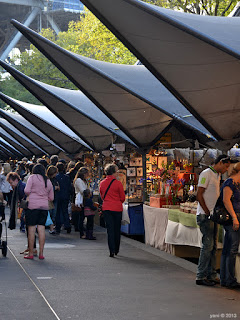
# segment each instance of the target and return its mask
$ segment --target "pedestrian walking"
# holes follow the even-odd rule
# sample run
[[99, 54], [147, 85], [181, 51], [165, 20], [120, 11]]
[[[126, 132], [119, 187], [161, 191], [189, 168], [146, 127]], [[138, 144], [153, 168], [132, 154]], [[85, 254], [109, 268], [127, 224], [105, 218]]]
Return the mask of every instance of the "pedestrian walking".
[[113, 257], [118, 254], [120, 246], [121, 228], [121, 224], [123, 207], [122, 204], [125, 200], [125, 195], [122, 183], [117, 180], [118, 174], [118, 167], [114, 164], [107, 164], [105, 169], [106, 178], [100, 183], [100, 194], [103, 201], [102, 208], [103, 213], [106, 224], [108, 236], [108, 244], [110, 253], [110, 257]]
[[40, 164], [36, 164], [33, 168], [32, 174], [29, 178], [26, 185], [24, 191], [28, 198], [28, 209], [26, 212], [26, 224], [28, 228], [28, 236], [29, 250], [29, 254], [24, 257], [26, 259], [33, 259], [33, 251], [35, 234], [36, 226], [37, 226], [39, 242], [39, 258], [40, 260], [44, 259], [43, 253], [45, 241], [45, 225], [47, 218], [49, 205], [49, 201], [53, 201], [54, 197], [53, 187], [51, 182], [46, 175], [44, 166]]

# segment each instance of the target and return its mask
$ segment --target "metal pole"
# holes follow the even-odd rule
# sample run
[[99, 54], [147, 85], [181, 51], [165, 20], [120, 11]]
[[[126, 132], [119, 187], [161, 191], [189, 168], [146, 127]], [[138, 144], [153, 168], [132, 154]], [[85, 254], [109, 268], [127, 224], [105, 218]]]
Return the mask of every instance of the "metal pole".
[[[5, 60], [8, 56], [11, 51], [16, 45], [19, 41], [22, 36], [22, 34], [21, 32], [17, 32], [13, 39], [11, 41], [1, 55], [0, 59], [3, 60]], [[37, 8], [34, 8], [31, 12], [30, 14], [24, 23], [25, 24], [23, 25], [28, 27], [39, 13], [41, 12], [41, 9]]]

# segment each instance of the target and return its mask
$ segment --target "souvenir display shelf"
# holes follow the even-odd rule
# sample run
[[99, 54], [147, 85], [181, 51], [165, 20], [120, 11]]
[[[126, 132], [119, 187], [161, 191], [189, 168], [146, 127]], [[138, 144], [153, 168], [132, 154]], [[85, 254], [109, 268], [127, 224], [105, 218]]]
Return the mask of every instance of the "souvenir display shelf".
[[143, 201], [143, 176], [142, 157], [140, 156], [138, 157], [130, 157], [127, 169], [127, 194], [126, 196], [128, 203], [142, 203]]

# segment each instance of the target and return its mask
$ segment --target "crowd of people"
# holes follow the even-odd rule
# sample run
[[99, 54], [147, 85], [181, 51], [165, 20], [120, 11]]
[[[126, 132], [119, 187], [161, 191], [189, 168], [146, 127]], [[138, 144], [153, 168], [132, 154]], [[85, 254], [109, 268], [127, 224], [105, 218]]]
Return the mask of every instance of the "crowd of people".
[[[105, 170], [107, 177], [100, 182], [100, 193], [103, 198], [99, 197], [98, 202], [93, 202], [93, 196], [92, 191], [89, 185], [89, 171], [82, 161], [75, 162], [71, 161], [67, 163], [64, 159], [59, 159], [57, 155], [53, 155], [48, 159], [40, 158], [34, 162], [24, 158], [15, 166], [5, 162], [2, 166], [2, 172], [0, 175], [0, 193], [4, 198], [5, 204], [9, 204], [10, 208], [9, 229], [15, 229], [18, 216], [20, 219], [20, 231], [26, 233], [28, 241], [27, 249], [22, 252], [25, 259], [33, 260], [37, 254], [40, 260], [44, 259], [44, 250], [46, 226], [49, 226], [49, 233], [54, 236], [59, 234], [64, 231], [68, 233], [72, 233], [72, 226], [76, 232], [80, 232], [80, 238], [90, 240], [97, 240], [93, 234], [94, 218], [97, 211], [103, 215], [106, 222], [110, 257], [118, 254], [120, 243], [120, 232], [122, 212], [122, 204], [125, 200], [125, 195], [122, 184], [116, 179], [118, 168], [115, 164], [110, 164], [106, 166]], [[39, 255], [37, 252], [36, 245], [36, 231], [38, 235], [39, 245]], [[98, 205], [102, 203], [102, 208]], [[86, 219], [86, 225], [83, 224]]]
[[[9, 229], [16, 229], [17, 213], [20, 213], [20, 232], [27, 232], [28, 244], [27, 249], [23, 251], [24, 258], [32, 260], [37, 253], [36, 244], [36, 229], [38, 234], [39, 244], [39, 260], [45, 259], [43, 254], [45, 241], [46, 224], [49, 226], [49, 234], [58, 236], [64, 229], [68, 233], [72, 233], [72, 227], [79, 233], [81, 239], [97, 240], [93, 233], [94, 217], [100, 207], [105, 221], [108, 237], [109, 256], [113, 258], [118, 254], [120, 246], [122, 212], [123, 208], [122, 204], [125, 200], [125, 194], [122, 183], [118, 179], [118, 167], [114, 164], [108, 164], [105, 168], [105, 178], [100, 182], [98, 203], [94, 203], [92, 192], [89, 186], [89, 170], [82, 161], [68, 163], [54, 155], [48, 160], [40, 158], [34, 163], [25, 159], [17, 163], [15, 168], [8, 163], [0, 164], [0, 202], [10, 206]], [[240, 238], [240, 162], [234, 164], [229, 176], [222, 184], [220, 189], [220, 178], [229, 168], [232, 161], [227, 155], [221, 155], [216, 159], [214, 164], [202, 172], [199, 177], [197, 196], [198, 201], [197, 216], [197, 222], [202, 234], [202, 245], [198, 264], [196, 280], [197, 285], [213, 286], [219, 283], [222, 287], [235, 288], [240, 288], [235, 275], [235, 267]], [[231, 217], [230, 222], [224, 226], [225, 236], [221, 259], [220, 274], [220, 280], [217, 276], [216, 267], [216, 255], [219, 226], [211, 218], [215, 205], [220, 198]], [[86, 226], [83, 225], [86, 219]]]

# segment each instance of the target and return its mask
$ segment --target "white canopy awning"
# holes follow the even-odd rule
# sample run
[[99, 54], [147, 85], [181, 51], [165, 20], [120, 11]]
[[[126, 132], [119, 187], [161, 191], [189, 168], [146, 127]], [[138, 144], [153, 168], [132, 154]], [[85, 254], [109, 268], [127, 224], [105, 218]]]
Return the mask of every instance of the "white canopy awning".
[[0, 138], [0, 143], [1, 147], [2, 147], [10, 151], [14, 156], [19, 157], [17, 156], [21, 156], [24, 154], [22, 153], [9, 143], [6, 140], [1, 137]]
[[38, 146], [30, 139], [27, 137], [13, 125], [5, 119], [4, 118], [0, 118], [0, 127], [3, 129], [17, 141], [22, 145], [28, 150], [30, 154], [35, 155], [46, 154], [47, 152], [42, 149]]
[[129, 48], [153, 74], [216, 138], [225, 140], [239, 137], [240, 133], [239, 127], [240, 113], [240, 83], [239, 79], [240, 69], [240, 43], [239, 38], [240, 22], [239, 18], [206, 16], [183, 13], [154, 6], [138, 0], [83, 0], [82, 2]]
[[95, 60], [77, 55], [65, 50], [16, 21], [12, 21], [14, 25], [44, 54], [79, 88], [87, 95], [89, 99], [93, 102], [113, 121], [117, 124], [120, 129], [140, 147], [152, 145], [156, 139], [170, 124], [175, 119], [179, 122], [203, 133], [205, 136], [210, 134], [168, 90], [143, 66], [135, 66], [113, 64]]
[[53, 141], [61, 147], [65, 152], [70, 154], [75, 153], [81, 149], [83, 145], [88, 148], [89, 148], [85, 143], [60, 120], [50, 111], [44, 106], [39, 105], [35, 105], [23, 102], [9, 97], [0, 92], [0, 98], [12, 107], [16, 111], [33, 125], [47, 136]]
[[35, 96], [76, 134], [91, 147], [96, 150], [103, 150], [112, 144], [113, 134], [115, 134], [129, 142], [134, 143], [102, 112], [81, 92], [77, 90], [64, 89], [45, 84], [26, 76], [1, 60], [0, 65], [6, 69], [11, 75], [31, 92]]
[[40, 131], [36, 128], [29, 122], [26, 119], [19, 115], [6, 110], [0, 109], [0, 115], [9, 122], [16, 128], [31, 140], [47, 154], [55, 154], [59, 152], [60, 150], [63, 151], [61, 147], [57, 145]]
[[13, 146], [19, 151], [23, 154], [27, 155], [31, 155], [32, 154], [30, 150], [29, 150], [5, 130], [1, 127], [1, 122], [0, 125], [0, 137], [1, 137], [6, 141]]

